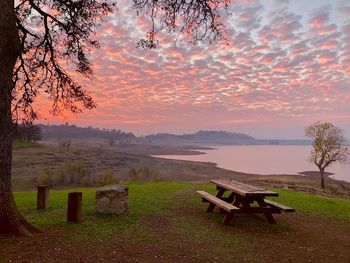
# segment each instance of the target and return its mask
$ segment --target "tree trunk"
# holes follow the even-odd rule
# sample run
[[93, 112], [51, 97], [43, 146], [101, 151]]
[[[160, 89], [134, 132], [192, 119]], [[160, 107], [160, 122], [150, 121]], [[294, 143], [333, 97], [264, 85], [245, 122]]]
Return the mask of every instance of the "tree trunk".
[[29, 235], [37, 230], [29, 224], [18, 211], [12, 193], [11, 177], [12, 155], [12, 116], [11, 112], [12, 92], [14, 87], [13, 78], [13, 72], [16, 61], [21, 51], [20, 44], [15, 20], [14, 5], [14, 0], [0, 0], [1, 11], [0, 14], [0, 234]]
[[324, 189], [325, 187], [325, 180], [324, 173], [324, 169], [320, 168], [321, 183], [321, 188]]

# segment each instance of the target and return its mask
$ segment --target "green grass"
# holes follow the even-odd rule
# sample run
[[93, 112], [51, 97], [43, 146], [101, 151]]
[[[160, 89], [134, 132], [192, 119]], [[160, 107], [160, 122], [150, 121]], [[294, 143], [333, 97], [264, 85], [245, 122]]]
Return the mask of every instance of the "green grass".
[[[350, 201], [348, 200], [339, 198], [322, 196], [318, 195], [301, 192], [297, 192], [292, 190], [286, 189], [271, 189], [271, 190], [279, 193], [279, 197], [275, 198], [268, 198], [277, 202], [291, 207], [295, 209], [297, 213], [300, 213], [308, 215], [321, 217], [322, 216], [333, 219], [350, 222]], [[200, 189], [202, 189], [210, 193], [215, 194], [215, 186], [208, 184], [203, 184]], [[193, 198], [190, 202], [194, 203], [197, 201]]]
[[[142, 220], [150, 216], [161, 216], [167, 218], [175, 231], [179, 234], [205, 243], [220, 244], [224, 247], [228, 243], [245, 243], [247, 236], [243, 233], [232, 235], [232, 232], [221, 226], [222, 215], [218, 213], [208, 214], [204, 212], [205, 206], [201, 201], [199, 196], [195, 195], [195, 190], [201, 189], [215, 194], [215, 185], [178, 182], [154, 182], [150, 183], [128, 183], [129, 189], [129, 212], [118, 217], [107, 215], [96, 214], [94, 206], [96, 188], [91, 188], [64, 190], [51, 190], [49, 198], [49, 209], [42, 211], [36, 211], [36, 192], [18, 192], [14, 194], [19, 208], [28, 220], [41, 228], [60, 227], [78, 237], [99, 237], [111, 235], [116, 233], [130, 235], [137, 240], [157, 240], [158, 236]], [[287, 190], [272, 189], [280, 194], [276, 201], [296, 209], [297, 213], [319, 217], [323, 217], [350, 222], [350, 201], [337, 198], [331, 198]], [[77, 225], [66, 223], [66, 216], [67, 194], [72, 191], [83, 191], [83, 214], [84, 222]], [[236, 231], [242, 229], [257, 228], [272, 232], [288, 231], [290, 226], [281, 224], [274, 225], [263, 224], [258, 220], [247, 220], [239, 216], [235, 222]], [[212, 233], [219, 233], [219, 235], [212, 235]]]
[[49, 198], [49, 209], [42, 211], [36, 211], [36, 192], [21, 192], [15, 193], [15, 198], [19, 208], [30, 222], [42, 228], [46, 228], [55, 225], [63, 226], [69, 228], [73, 225], [66, 223], [66, 208], [68, 192], [75, 191], [79, 191], [83, 192], [83, 208], [84, 222], [78, 225], [74, 225], [74, 228], [79, 230], [77, 234], [86, 234], [94, 236], [102, 236], [109, 235], [115, 232], [122, 231], [141, 232], [147, 230], [147, 228], [139, 229], [137, 222], [147, 215], [160, 214], [171, 207], [171, 200], [176, 193], [181, 190], [192, 186], [184, 183], [171, 182], [173, 183], [135, 183], [125, 184], [129, 186], [129, 212], [118, 217], [107, 215], [96, 214], [94, 205], [95, 201], [95, 188], [91, 188], [64, 190], [51, 190]]
[[22, 141], [15, 140], [13, 143], [13, 149], [26, 148], [32, 147], [36, 147], [41, 146], [37, 143], [34, 143]]
[[328, 197], [311, 194], [284, 189], [271, 189], [281, 194], [275, 200], [288, 206], [295, 208], [297, 212], [313, 216], [330, 218], [348, 222], [350, 222], [350, 201], [340, 198]]
[[[272, 189], [280, 194], [276, 201], [295, 208], [297, 213], [305, 216], [297, 216], [285, 214], [277, 218], [277, 224], [271, 225], [262, 217], [249, 217], [242, 215], [235, 216], [231, 226], [227, 228], [220, 223], [224, 216], [217, 211], [210, 213], [205, 212], [207, 205], [201, 202], [201, 198], [194, 191], [201, 189], [215, 194], [215, 186], [211, 184], [205, 184], [182, 182], [152, 182], [148, 183], [127, 183], [129, 190], [129, 212], [119, 216], [105, 215], [95, 213], [95, 194], [96, 188], [87, 188], [63, 190], [50, 190], [49, 207], [46, 211], [36, 211], [36, 192], [16, 192], [15, 197], [19, 209], [30, 222], [47, 232], [49, 236], [56, 235], [62, 238], [70, 244], [77, 244], [91, 248], [105, 241], [116, 242], [126, 247], [131, 246], [151, 248], [160, 251], [164, 249], [178, 249], [179, 254], [197, 257], [199, 263], [203, 259], [209, 262], [230, 260], [232, 262], [267, 262], [273, 252], [268, 252], [268, 248], [275, 247], [284, 251], [286, 245], [289, 252], [299, 249], [310, 241], [310, 237], [303, 238], [303, 232], [310, 236], [309, 225], [314, 222], [319, 223], [315, 218], [326, 219], [326, 221], [320, 222], [322, 227], [336, 224], [350, 224], [350, 201], [337, 198], [331, 198], [282, 189]], [[83, 223], [79, 224], [66, 223], [67, 195], [73, 191], [83, 191]], [[323, 245], [318, 247], [320, 243], [316, 243], [316, 249], [323, 249]], [[331, 240], [338, 238], [336, 234]], [[319, 231], [318, 226], [313, 231]], [[284, 245], [280, 247], [279, 241]], [[8, 241], [4, 240], [2, 245]], [[291, 257], [295, 261], [299, 261]]]

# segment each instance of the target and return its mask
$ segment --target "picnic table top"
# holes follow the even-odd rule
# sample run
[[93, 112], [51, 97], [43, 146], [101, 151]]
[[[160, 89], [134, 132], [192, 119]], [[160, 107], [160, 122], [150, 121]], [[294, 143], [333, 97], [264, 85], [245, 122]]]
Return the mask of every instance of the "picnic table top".
[[265, 189], [250, 185], [239, 182], [230, 179], [228, 180], [210, 180], [210, 182], [217, 185], [218, 186], [238, 194], [242, 196], [248, 197], [248, 196], [252, 197], [253, 196], [259, 197], [272, 196], [278, 196], [278, 193], [270, 191], [269, 191]]

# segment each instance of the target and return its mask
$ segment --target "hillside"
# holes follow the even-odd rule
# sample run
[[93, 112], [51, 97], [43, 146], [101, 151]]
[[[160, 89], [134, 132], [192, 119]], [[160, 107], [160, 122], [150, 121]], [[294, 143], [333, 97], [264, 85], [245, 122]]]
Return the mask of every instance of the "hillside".
[[137, 137], [132, 133], [114, 129], [102, 129], [91, 127], [79, 127], [75, 125], [45, 125], [41, 124], [39, 125], [44, 140], [69, 138], [70, 139], [84, 139], [99, 138], [108, 140], [112, 140], [119, 144], [145, 144], [186, 146], [191, 145], [271, 145], [302, 145], [311, 144], [311, 140], [290, 140], [268, 139], [257, 139], [249, 135], [242, 133], [223, 131], [211, 131], [203, 130], [193, 133], [177, 135], [178, 134], [164, 133], [158, 133], [146, 136]]
[[46, 125], [40, 124], [39, 126], [42, 132], [43, 139], [53, 139], [68, 138], [75, 139], [96, 138], [100, 138], [112, 140], [128, 141], [132, 141], [136, 140], [136, 136], [132, 133], [114, 129], [102, 129], [90, 127], [79, 127], [75, 125], [67, 125], [69, 124], [61, 125]]
[[167, 133], [160, 133], [152, 135], [146, 136], [146, 138], [153, 143], [168, 144], [187, 144], [191, 143], [204, 144], [254, 144], [256, 139], [248, 135], [240, 133], [229, 132], [223, 131], [202, 131], [202, 130], [195, 133], [191, 134], [176, 135]]
[[268, 139], [257, 139], [249, 135], [241, 133], [230, 132], [224, 131], [204, 131], [202, 130], [195, 133], [189, 134], [178, 135], [166, 133], [161, 133], [150, 135], [145, 137], [147, 141], [156, 144], [200, 144], [233, 145], [304, 145], [312, 143], [310, 140], [290, 140]]

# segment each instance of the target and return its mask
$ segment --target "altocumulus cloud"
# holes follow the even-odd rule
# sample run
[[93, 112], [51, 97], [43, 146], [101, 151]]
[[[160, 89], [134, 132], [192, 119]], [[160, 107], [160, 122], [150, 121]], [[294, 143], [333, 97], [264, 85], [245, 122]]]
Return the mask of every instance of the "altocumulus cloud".
[[[91, 80], [78, 79], [92, 93], [98, 105], [98, 109], [82, 114], [78, 119], [67, 113], [67, 120], [71, 119], [80, 124], [92, 124], [104, 127], [119, 127], [140, 132], [171, 129], [180, 131], [211, 127], [228, 128], [241, 123], [291, 119], [308, 121], [324, 117], [345, 123], [350, 107], [350, 22], [349, 18], [350, 4], [345, 1], [315, 7], [311, 10], [300, 13], [290, 8], [290, 1], [236, 1], [231, 10], [231, 15], [223, 17], [227, 30], [229, 45], [222, 44], [193, 46], [187, 42], [185, 37], [174, 35], [160, 34], [161, 45], [157, 50], [145, 51], [136, 48], [137, 42], [151, 26], [146, 18], [136, 16], [127, 0], [120, 0], [118, 12], [107, 18], [105, 23], [95, 37], [101, 41], [101, 49], [93, 51], [92, 57], [95, 71], [95, 78]], [[38, 108], [46, 108], [46, 102], [40, 100]]]

